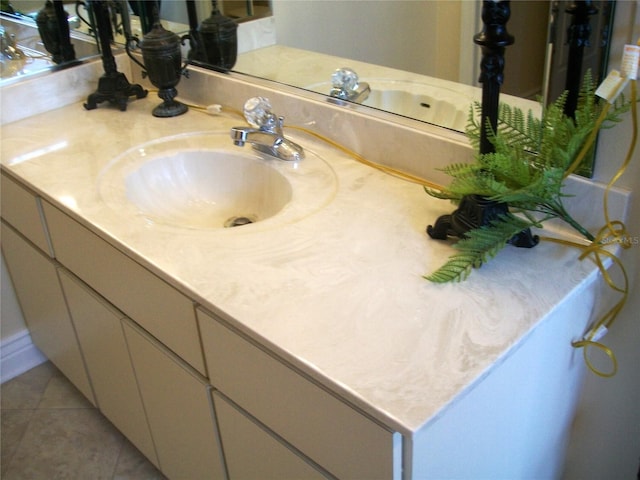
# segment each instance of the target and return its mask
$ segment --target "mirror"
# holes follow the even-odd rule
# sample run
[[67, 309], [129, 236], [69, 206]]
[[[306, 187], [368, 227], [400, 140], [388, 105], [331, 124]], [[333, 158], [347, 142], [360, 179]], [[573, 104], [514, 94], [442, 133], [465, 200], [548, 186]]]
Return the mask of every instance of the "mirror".
[[[357, 72], [361, 81], [371, 84], [371, 92], [364, 105], [464, 132], [469, 103], [481, 96], [478, 84], [480, 49], [473, 44], [473, 36], [481, 30], [481, 1], [458, 0], [217, 0], [221, 12], [239, 23], [239, 55], [233, 71], [328, 95], [331, 90], [331, 77], [336, 68], [348, 66]], [[591, 4], [598, 10], [589, 16], [591, 28], [589, 45], [584, 48], [584, 70], [590, 67], [597, 79], [605, 69], [615, 0], [573, 2], [568, 0], [520, 0], [511, 4], [511, 16], [506, 28], [515, 36], [516, 42], [506, 49], [505, 81], [502, 89], [503, 99], [524, 109], [538, 110], [537, 96], [554, 99], [566, 88], [569, 49], [566, 33], [574, 16], [565, 12], [574, 4]], [[160, 0], [160, 12], [169, 29], [181, 36], [189, 31], [186, 2], [182, 0]], [[10, 4], [17, 10], [34, 14], [44, 2], [40, 0], [13, 0]], [[212, 9], [210, 0], [193, 1], [199, 21], [208, 17]], [[127, 4], [132, 13], [143, 10], [147, 0], [113, 1], [113, 4]], [[142, 38], [144, 18], [138, 20], [132, 15], [133, 32]], [[70, 1], [65, 4], [67, 10], [74, 10], [77, 2]], [[79, 25], [79, 30], [88, 30], [78, 19]], [[187, 54], [188, 44], [183, 50]]]
[[1, 81], [0, 85], [4, 85], [60, 69], [77, 65], [85, 60], [98, 57], [100, 53], [95, 38], [78, 29], [82, 22], [76, 13], [75, 2], [63, 6], [68, 16], [67, 23], [70, 35], [70, 47], [65, 50], [59, 39], [57, 32], [53, 38], [57, 53], [52, 55], [45, 45], [39, 29], [44, 23], [47, 27], [59, 29], [60, 25], [57, 21], [57, 13], [53, 4], [38, 0], [15, 0], [2, 2], [2, 13], [0, 19], [0, 33], [2, 38], [1, 61]]
[[[242, 18], [240, 32], [251, 24], [260, 24], [248, 35], [253, 36], [251, 45], [240, 50], [234, 71], [327, 95], [332, 90], [331, 77], [336, 68], [349, 67], [358, 73], [360, 81], [370, 83], [371, 92], [364, 105], [464, 132], [469, 102], [480, 99], [479, 76], [480, 48], [474, 45], [473, 36], [481, 30], [481, 1], [459, 0], [272, 0], [263, 4], [263, 17], [271, 10], [273, 17], [258, 20], [248, 15]], [[539, 111], [538, 97], [554, 100], [566, 87], [569, 54], [568, 29], [576, 15], [566, 12], [575, 4], [592, 4], [598, 11], [588, 16], [591, 29], [588, 45], [584, 47], [582, 74], [590, 67], [597, 82], [605, 70], [615, 0], [573, 2], [568, 0], [520, 0], [511, 3], [511, 16], [507, 24], [508, 31], [515, 36], [515, 43], [506, 48], [502, 99], [527, 110]], [[161, 13], [164, 19], [179, 20], [178, 11], [186, 15], [184, 6], [178, 8], [177, 2], [162, 0]], [[198, 17], [203, 18], [211, 12], [210, 1], [198, 1]], [[226, 0], [218, 0], [223, 12], [225, 3], [239, 3]], [[252, 0], [239, 2], [251, 4]]]

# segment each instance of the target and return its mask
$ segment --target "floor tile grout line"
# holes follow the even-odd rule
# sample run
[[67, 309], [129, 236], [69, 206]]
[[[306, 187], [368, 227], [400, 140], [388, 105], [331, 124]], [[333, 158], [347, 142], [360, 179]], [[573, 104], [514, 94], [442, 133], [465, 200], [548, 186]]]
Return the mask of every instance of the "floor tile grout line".
[[[18, 452], [37, 451], [41, 447], [34, 447], [32, 435], [43, 416], [47, 416], [59, 412], [65, 417], [65, 412], [87, 412], [83, 415], [103, 417], [118, 434], [119, 442], [113, 446], [108, 464], [102, 463], [104, 469], [101, 478], [108, 480], [115, 480], [121, 478], [154, 479], [161, 478], [162, 475], [150, 461], [138, 450], [129, 441], [97, 407], [90, 403], [65, 404], [68, 398], [61, 394], [66, 390], [57, 384], [57, 375], [55, 369], [52, 375], [44, 376], [41, 371], [32, 376], [25, 376], [22, 381], [8, 389], [0, 388], [0, 400], [5, 398], [3, 392], [10, 394], [6, 396], [8, 408], [0, 406], [4, 422], [12, 426], [10, 415], [16, 415], [15, 420], [23, 419], [24, 423], [16, 424], [19, 428], [14, 432], [18, 435], [10, 437], [11, 445], [10, 455], [4, 458], [2, 464], [2, 479], [9, 472], [8, 478], [23, 475], [24, 454]], [[137, 470], [145, 476], [130, 476]], [[77, 402], [76, 395], [70, 395], [69, 400]], [[130, 453], [131, 448], [136, 450], [135, 454]]]
[[113, 470], [111, 475], [111, 479], [113, 480], [116, 478], [116, 474], [117, 474], [120, 461], [124, 448], [125, 448], [126, 438], [123, 434], [122, 436], [122, 440], [121, 442], [119, 451], [114, 463]]
[[20, 434], [19, 439], [14, 447], [9, 459], [6, 462], [2, 469], [5, 475], [10, 472], [11, 466], [16, 455], [20, 450], [28, 430], [36, 415], [37, 408], [33, 408], [29, 409], [23, 409], [20, 411], [32, 411], [28, 421]]

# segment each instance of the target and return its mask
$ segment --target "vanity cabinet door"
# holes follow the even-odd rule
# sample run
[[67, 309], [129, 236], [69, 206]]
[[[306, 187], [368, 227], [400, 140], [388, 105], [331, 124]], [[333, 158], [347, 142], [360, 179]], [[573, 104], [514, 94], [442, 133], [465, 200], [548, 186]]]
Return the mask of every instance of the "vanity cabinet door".
[[335, 477], [372, 480], [394, 478], [394, 434], [320, 386], [304, 375], [244, 337], [199, 307], [197, 313], [210, 380], [213, 386], [236, 404]]
[[90, 401], [95, 404], [94, 398], [74, 328], [69, 315], [58, 277], [56, 264], [10, 227], [3, 220], [1, 233], [2, 249], [18, 300], [26, 323], [34, 343]]
[[213, 392], [214, 402], [227, 468], [230, 480], [267, 480], [300, 479], [308, 480], [332, 478], [325, 475], [311, 465], [309, 460], [291, 450], [282, 440], [277, 439], [267, 430], [227, 401], [219, 392]]
[[184, 480], [226, 479], [221, 453], [211, 398], [211, 386], [194, 370], [184, 363], [131, 321], [124, 319], [123, 325], [128, 346], [158, 456], [160, 470], [171, 479]]
[[60, 269], [60, 278], [71, 315], [84, 356], [98, 405], [102, 413], [153, 463], [158, 467], [158, 462], [128, 351], [121, 322], [123, 315], [65, 270]]

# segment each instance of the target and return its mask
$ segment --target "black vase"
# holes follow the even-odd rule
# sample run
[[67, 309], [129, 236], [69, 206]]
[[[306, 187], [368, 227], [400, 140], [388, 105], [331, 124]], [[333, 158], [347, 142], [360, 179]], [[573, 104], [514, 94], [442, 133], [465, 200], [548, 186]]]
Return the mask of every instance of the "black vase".
[[213, 0], [211, 16], [202, 22], [195, 33], [196, 37], [196, 48], [191, 50], [189, 54], [189, 59], [193, 61], [197, 61], [222, 70], [230, 70], [235, 65], [237, 58], [237, 30], [238, 26], [236, 22], [230, 18], [222, 15], [217, 6], [217, 2]]
[[75, 60], [75, 55], [74, 48], [70, 41], [69, 35], [68, 18], [68, 13], [60, 7], [59, 12], [60, 17], [59, 19], [54, 4], [49, 0], [47, 0], [44, 7], [37, 13], [36, 22], [41, 39], [47, 51], [52, 55], [53, 63], [60, 64], [67, 61]]
[[141, 63], [127, 51], [132, 59], [143, 68], [151, 83], [159, 89], [158, 95], [164, 102], [153, 109], [152, 114], [157, 117], [172, 117], [180, 115], [188, 111], [188, 107], [184, 104], [175, 100], [178, 92], [176, 88], [185, 69], [182, 64], [181, 39], [174, 33], [164, 28], [160, 22], [157, 7], [154, 12], [154, 22], [151, 30], [144, 36], [140, 46], [144, 63]]

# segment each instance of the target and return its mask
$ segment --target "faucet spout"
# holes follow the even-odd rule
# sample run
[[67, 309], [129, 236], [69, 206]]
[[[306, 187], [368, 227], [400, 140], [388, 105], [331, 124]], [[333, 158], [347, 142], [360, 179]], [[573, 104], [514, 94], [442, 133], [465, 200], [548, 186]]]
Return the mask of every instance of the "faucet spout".
[[254, 149], [281, 159], [289, 161], [296, 161], [304, 159], [304, 151], [302, 147], [284, 136], [283, 130], [284, 118], [275, 116], [270, 110], [268, 100], [257, 97], [248, 100], [245, 105], [245, 115], [252, 127], [239, 126], [231, 128], [230, 135], [234, 145], [242, 147], [247, 143], [251, 144]]
[[302, 147], [294, 142], [276, 133], [248, 127], [233, 127], [231, 130], [231, 137], [235, 145], [242, 147], [247, 143], [251, 144], [254, 149], [278, 158], [289, 161], [296, 161], [304, 159], [304, 151]]

